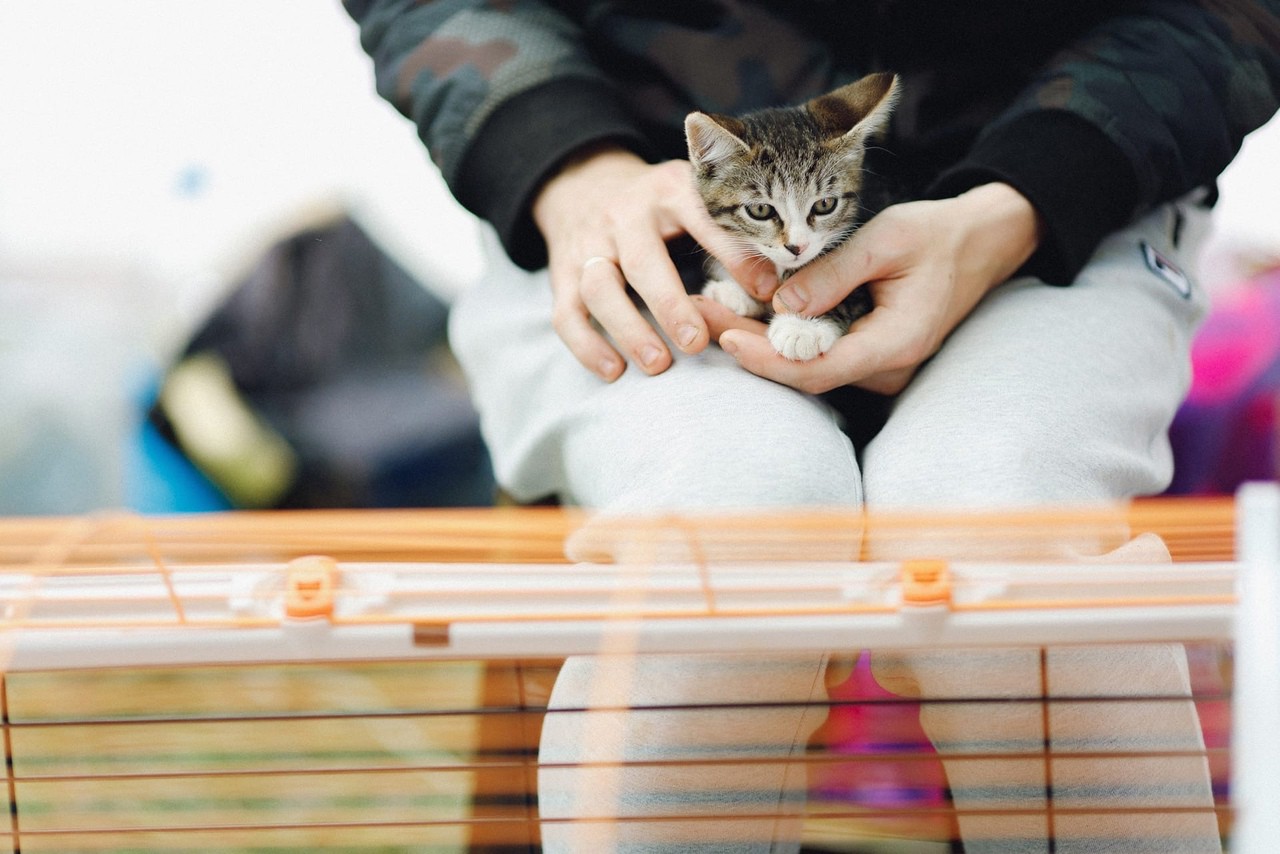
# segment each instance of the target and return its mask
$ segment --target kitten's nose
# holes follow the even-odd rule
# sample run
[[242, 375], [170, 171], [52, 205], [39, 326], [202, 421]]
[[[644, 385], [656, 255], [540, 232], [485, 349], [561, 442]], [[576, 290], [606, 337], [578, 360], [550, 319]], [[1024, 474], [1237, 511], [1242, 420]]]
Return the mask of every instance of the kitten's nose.
[[785, 244], [784, 248], [788, 250], [794, 257], [798, 257], [807, 249], [808, 243], [801, 243], [799, 244]]

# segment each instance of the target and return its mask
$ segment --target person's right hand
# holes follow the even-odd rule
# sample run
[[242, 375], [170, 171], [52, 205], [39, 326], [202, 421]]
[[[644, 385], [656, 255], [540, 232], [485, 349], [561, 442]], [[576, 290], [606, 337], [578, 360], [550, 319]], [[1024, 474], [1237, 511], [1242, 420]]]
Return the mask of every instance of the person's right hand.
[[691, 165], [685, 160], [652, 165], [626, 150], [606, 146], [574, 159], [545, 183], [533, 204], [532, 215], [547, 244], [555, 330], [576, 358], [587, 368], [608, 382], [618, 378], [630, 360], [651, 376], [669, 368], [672, 357], [666, 343], [626, 292], [628, 283], [639, 296], [664, 334], [686, 353], [698, 353], [709, 344], [709, 331], [693, 297], [687, 294], [665, 243], [685, 233], [718, 259], [735, 278], [760, 299], [767, 302], [778, 285], [772, 264], [757, 257], [745, 257], [735, 251], [731, 238], [712, 222], [694, 186]]

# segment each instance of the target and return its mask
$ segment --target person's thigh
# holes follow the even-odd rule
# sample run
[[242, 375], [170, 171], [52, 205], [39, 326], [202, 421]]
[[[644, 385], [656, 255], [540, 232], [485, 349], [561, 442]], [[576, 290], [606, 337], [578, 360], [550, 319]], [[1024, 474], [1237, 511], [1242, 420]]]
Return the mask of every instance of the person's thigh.
[[[1206, 308], [1199, 288], [1176, 271], [1190, 271], [1202, 231], [1203, 212], [1170, 205], [1107, 240], [1073, 286], [1058, 289], [1030, 279], [1012, 281], [986, 298], [901, 396], [886, 427], [867, 447], [863, 461], [867, 507], [933, 509], [1009, 508], [1117, 500], [1162, 491], [1173, 471], [1166, 431], [1188, 388], [1190, 340]], [[926, 701], [921, 721], [945, 762], [967, 852], [1014, 852], [1146, 850], [1220, 851], [1210, 783], [1201, 736], [1180, 644], [1072, 647], [878, 652], [874, 660], [877, 678], [892, 690]], [[1125, 541], [1127, 529], [1078, 541], [1037, 543], [1047, 556], [1094, 554]], [[1014, 702], [952, 704], [935, 701], [976, 694], [990, 698], [1107, 697], [1107, 702], [1055, 703], [1047, 716], [1037, 706]], [[943, 558], [989, 558], [1003, 549], [1000, 542], [965, 540], [950, 544], [930, 540]], [[1168, 553], [1136, 540], [1105, 559], [1161, 562]], [[1055, 763], [1056, 780], [1045, 778], [1044, 745], [1056, 752], [1092, 754]], [[1044, 810], [1051, 795], [1055, 806], [1079, 813], [1050, 825]], [[1111, 701], [1127, 694], [1167, 697], [1158, 703]], [[876, 552], [884, 560], [903, 555]]]
[[992, 292], [953, 334], [900, 397], [886, 427], [867, 448], [862, 462], [868, 507], [947, 507], [1012, 506], [1104, 500], [1161, 492], [1173, 470], [1166, 432], [1190, 382], [1189, 352], [1192, 335], [1205, 310], [1204, 296], [1191, 279], [1177, 274], [1192, 269], [1205, 215], [1202, 209], [1171, 204], [1108, 239], [1071, 287], [1053, 287], [1032, 279], [1017, 279]]
[[813, 398], [749, 374], [715, 346], [695, 356], [678, 356], [670, 370], [651, 378], [632, 365], [615, 383], [604, 383], [578, 364], [551, 327], [551, 298], [546, 273], [527, 273], [492, 252], [489, 274], [455, 304], [449, 337], [469, 383], [500, 484], [518, 500], [527, 501], [554, 495], [566, 502], [613, 512], [811, 506], [855, 506], [861, 502], [861, 485], [853, 450], [829, 407]]
[[[632, 366], [614, 384], [603, 383], [578, 364], [552, 330], [550, 290], [545, 273], [525, 273], [493, 254], [489, 275], [459, 301], [451, 317], [451, 343], [469, 381], [500, 483], [519, 500], [550, 495], [600, 511], [565, 547], [579, 559], [626, 557], [627, 530], [612, 538], [610, 517], [670, 510], [693, 511], [860, 504], [861, 485], [854, 453], [830, 408], [813, 398], [753, 376], [716, 347], [695, 356], [678, 356], [670, 370], [651, 378]], [[822, 692], [823, 655], [803, 656], [702, 656], [570, 657], [558, 677], [540, 745], [539, 796], [547, 851], [739, 852], [795, 850], [805, 781], [794, 766], [778, 761], [799, 751], [824, 710], [807, 703]], [[642, 816], [638, 822], [592, 821], [603, 816]], [[759, 764], [723, 762], [727, 755], [761, 758]], [[715, 707], [736, 701], [747, 706], [739, 710]], [[653, 819], [671, 813], [671, 823]]]

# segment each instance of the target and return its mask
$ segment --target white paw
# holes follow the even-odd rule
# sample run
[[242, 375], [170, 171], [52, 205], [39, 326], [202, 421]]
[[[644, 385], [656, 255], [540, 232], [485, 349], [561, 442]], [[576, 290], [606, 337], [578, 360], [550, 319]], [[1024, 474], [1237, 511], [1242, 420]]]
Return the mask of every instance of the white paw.
[[769, 325], [767, 335], [777, 352], [789, 359], [796, 361], [806, 361], [811, 360], [828, 351], [842, 335], [843, 331], [837, 322], [827, 317], [810, 318], [788, 314], [774, 315]]
[[707, 297], [728, 308], [740, 317], [758, 318], [763, 316], [769, 308], [766, 304], [758, 301], [746, 292], [737, 282], [730, 279], [711, 279], [706, 282], [702, 289], [702, 294]]

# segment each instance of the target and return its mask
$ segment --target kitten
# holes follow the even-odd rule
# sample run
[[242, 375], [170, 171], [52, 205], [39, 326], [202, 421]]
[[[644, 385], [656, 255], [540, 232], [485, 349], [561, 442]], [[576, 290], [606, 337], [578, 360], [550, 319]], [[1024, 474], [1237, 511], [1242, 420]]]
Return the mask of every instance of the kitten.
[[[867, 142], [886, 127], [898, 93], [898, 77], [890, 72], [870, 75], [796, 107], [761, 110], [738, 118], [695, 112], [685, 120], [686, 138], [698, 190], [713, 220], [753, 253], [774, 264], [781, 280], [845, 240], [865, 219], [863, 158]], [[836, 309], [815, 318], [781, 313], [770, 318], [768, 336], [778, 353], [792, 360], [810, 360], [827, 351], [872, 305], [865, 287], [858, 287]], [[715, 263], [701, 292], [742, 316], [764, 318], [771, 307], [754, 299]]]

